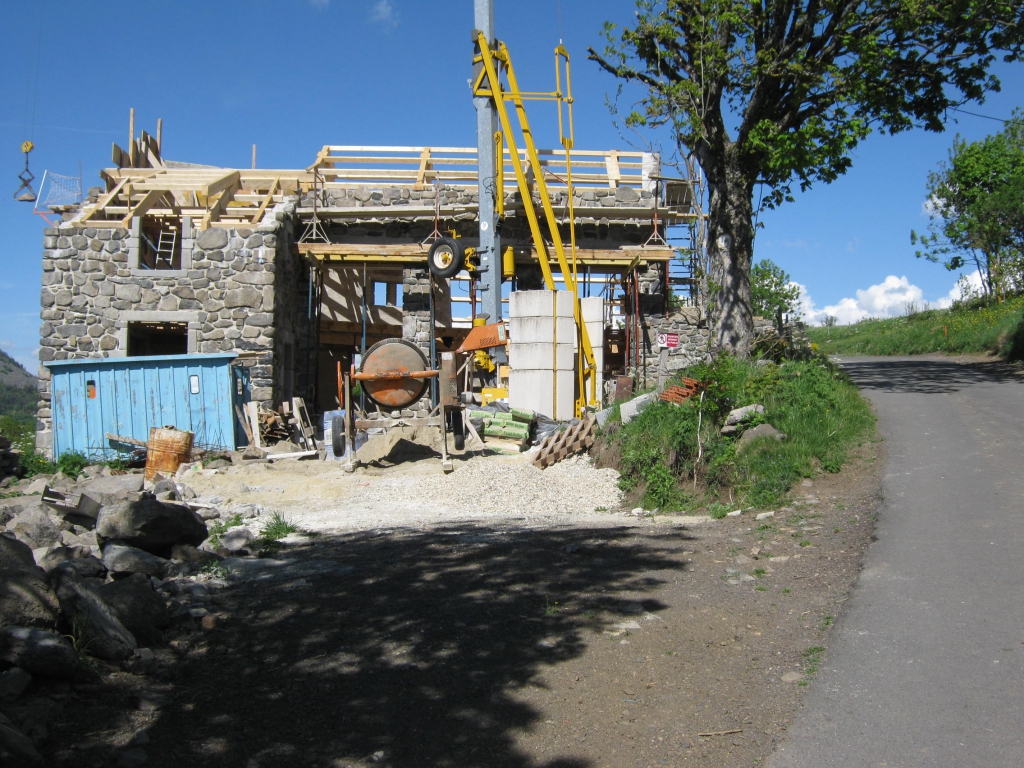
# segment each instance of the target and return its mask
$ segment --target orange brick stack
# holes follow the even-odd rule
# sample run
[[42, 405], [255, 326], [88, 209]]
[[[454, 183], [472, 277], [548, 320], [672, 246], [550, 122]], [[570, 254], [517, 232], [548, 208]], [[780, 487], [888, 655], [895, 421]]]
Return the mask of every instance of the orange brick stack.
[[674, 385], [669, 387], [660, 395], [660, 399], [664, 401], [679, 404], [697, 394], [704, 386], [696, 380], [688, 378], [682, 378], [682, 385]]

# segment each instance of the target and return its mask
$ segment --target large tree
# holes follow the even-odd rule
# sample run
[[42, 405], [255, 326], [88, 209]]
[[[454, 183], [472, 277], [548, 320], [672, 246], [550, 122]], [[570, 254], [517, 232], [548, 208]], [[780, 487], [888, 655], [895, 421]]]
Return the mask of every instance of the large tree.
[[[718, 346], [745, 355], [752, 335], [750, 278], [754, 233], [754, 191], [760, 183], [767, 187], [761, 206], [773, 207], [790, 199], [793, 183], [805, 190], [815, 182], [831, 182], [851, 167], [850, 152], [874, 129], [894, 134], [918, 126], [941, 132], [947, 111], [969, 101], [981, 101], [987, 91], [998, 89], [998, 80], [988, 71], [998, 55], [1008, 62], [1019, 59], [1024, 35], [1024, 5], [1018, 0], [637, 0], [636, 23], [621, 29], [606, 23], [607, 47], [600, 53], [590, 48], [590, 58], [624, 81], [641, 85], [643, 94], [626, 121], [635, 127], [668, 127], [679, 150], [697, 157], [709, 188], [707, 239]], [[884, 194], [884, 179], [879, 179], [878, 194]]]
[[1024, 253], [1024, 116], [1018, 113], [1000, 132], [975, 142], [969, 142], [957, 136], [949, 153], [949, 160], [928, 176], [928, 196], [932, 214], [928, 234], [911, 233], [911, 240], [924, 246], [916, 255], [942, 264], [954, 272], [972, 263], [980, 273], [983, 293], [999, 295], [1008, 288], [1021, 288]]

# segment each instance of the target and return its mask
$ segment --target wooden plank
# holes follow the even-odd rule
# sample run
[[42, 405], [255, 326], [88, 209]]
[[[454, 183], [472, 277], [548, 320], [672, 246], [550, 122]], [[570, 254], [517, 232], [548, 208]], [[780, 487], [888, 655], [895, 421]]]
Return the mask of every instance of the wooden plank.
[[255, 224], [259, 223], [265, 211], [274, 198], [274, 194], [280, 183], [280, 178], [276, 178], [272, 184], [267, 194], [264, 198], [257, 211], [253, 216], [249, 223]]
[[83, 222], [87, 221], [95, 214], [103, 211], [110, 202], [115, 199], [127, 182], [127, 179], [122, 179], [111, 191], [105, 194], [99, 199], [97, 203], [80, 221]]
[[621, 171], [618, 160], [619, 154], [617, 150], [612, 150], [608, 155], [606, 159], [606, 170], [609, 182], [609, 187], [614, 189], [618, 186], [621, 179]]
[[165, 194], [163, 190], [152, 190], [147, 192], [139, 203], [125, 215], [121, 222], [122, 227], [129, 227], [131, 222], [132, 218], [143, 215], [159, 201]]
[[240, 176], [238, 171], [232, 171], [209, 183], [200, 190], [206, 197], [211, 197], [216, 194], [239, 186], [240, 182]]
[[246, 435], [250, 445], [254, 445], [252, 430], [240, 406], [235, 403], [234, 408], [236, 416]]
[[202, 230], [208, 229], [211, 223], [217, 220], [225, 210], [232, 197], [234, 191], [234, 187], [228, 187], [221, 192], [220, 196], [217, 200], [210, 208], [202, 220], [199, 228]]

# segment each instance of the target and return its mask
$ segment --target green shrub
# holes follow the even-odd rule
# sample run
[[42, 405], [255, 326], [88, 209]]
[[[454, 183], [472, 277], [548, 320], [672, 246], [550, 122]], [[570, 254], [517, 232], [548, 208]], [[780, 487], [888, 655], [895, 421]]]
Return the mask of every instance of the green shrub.
[[[620, 487], [627, 492], [642, 487], [644, 507], [675, 511], [688, 505], [697, 482], [705, 494], [717, 495], [728, 490], [739, 493], [746, 504], [761, 507], [771, 506], [783, 499], [798, 479], [812, 475], [817, 467], [830, 472], [839, 471], [851, 447], [873, 425], [873, 416], [854, 386], [834, 364], [823, 358], [764, 365], [723, 355], [711, 364], [700, 364], [683, 373], [706, 384], [704, 395], [678, 405], [662, 402], [653, 403], [609, 439], [620, 441]], [[739, 451], [738, 436], [722, 437], [720, 429], [730, 409], [758, 402], [765, 406], [765, 412], [747, 419], [742, 426], [744, 430], [761, 423], [769, 423], [789, 436], [782, 443], [769, 438], [752, 442]]]

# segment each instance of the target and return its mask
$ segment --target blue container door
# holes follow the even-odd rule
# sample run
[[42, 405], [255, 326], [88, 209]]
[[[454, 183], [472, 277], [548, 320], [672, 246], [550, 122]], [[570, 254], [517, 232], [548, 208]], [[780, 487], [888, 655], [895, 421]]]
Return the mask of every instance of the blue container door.
[[248, 379], [237, 395], [231, 356], [218, 355], [205, 359], [201, 356], [83, 361], [50, 364], [52, 373], [53, 453], [55, 459], [63, 453], [75, 450], [88, 456], [101, 455], [109, 456], [127, 449], [126, 445], [106, 438], [107, 434], [147, 441], [151, 427], [170, 426], [194, 432], [196, 447], [215, 449], [233, 449], [238, 445], [234, 404], [248, 401]]

